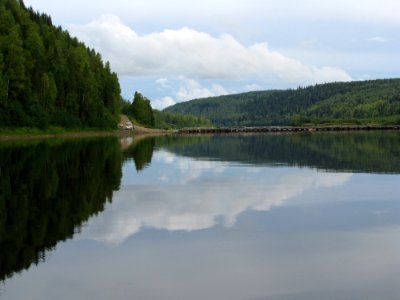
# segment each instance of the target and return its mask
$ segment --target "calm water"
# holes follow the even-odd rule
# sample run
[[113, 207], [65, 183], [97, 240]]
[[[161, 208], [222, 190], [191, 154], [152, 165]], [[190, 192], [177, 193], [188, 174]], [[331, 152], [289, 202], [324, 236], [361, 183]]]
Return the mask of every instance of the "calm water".
[[110, 138], [97, 139], [0, 142], [0, 298], [20, 300], [65, 299], [172, 299], [264, 300], [305, 299], [400, 299], [400, 134], [396, 132], [375, 132], [371, 133], [354, 133], [171, 137], [135, 140]]

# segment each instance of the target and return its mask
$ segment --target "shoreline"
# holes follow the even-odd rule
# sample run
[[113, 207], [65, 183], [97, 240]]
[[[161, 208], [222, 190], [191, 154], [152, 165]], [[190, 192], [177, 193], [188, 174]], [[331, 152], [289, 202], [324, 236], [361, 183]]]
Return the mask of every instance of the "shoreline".
[[72, 131], [48, 133], [0, 133], [0, 141], [32, 139], [66, 138], [108, 137], [109, 136], [121, 137], [144, 136], [158, 136], [176, 134], [218, 134], [241, 133], [274, 132], [328, 132], [351, 131], [384, 131], [391, 130], [396, 131], [400, 130], [400, 125], [371, 126], [363, 125], [331, 126], [333, 125], [323, 126], [271, 126], [249, 127], [232, 127], [210, 128], [184, 128], [176, 130], [169, 130], [148, 128], [137, 126], [135, 125], [133, 130], [120, 130], [102, 131], [96, 130]]
[[157, 129], [144, 128], [135, 126], [135, 130], [121, 130], [101, 131], [97, 130], [89, 131], [91, 130], [83, 131], [72, 131], [48, 133], [0, 133], [0, 141], [20, 140], [33, 139], [39, 139], [62, 138], [77, 138], [100, 137], [109, 137], [113, 136], [120, 137], [126, 137], [138, 135], [165, 135], [173, 133], [172, 131]]
[[23, 139], [38, 139], [61, 138], [73, 138], [96, 137], [115, 136], [119, 135], [124, 136], [120, 133], [115, 131], [72, 131], [74, 132], [51, 133], [12, 133], [11, 134], [5, 133], [0, 133], [0, 141], [16, 140]]
[[338, 126], [334, 125], [322, 126], [324, 125], [318, 126], [271, 126], [249, 127], [236, 127], [206, 128], [183, 128], [177, 131], [180, 134], [218, 134], [241, 133], [271, 132], [326, 132], [333, 131], [337, 132], [342, 131], [365, 131], [392, 130], [396, 131], [400, 130], [400, 125], [386, 125], [382, 126], [362, 125], [346, 125]]

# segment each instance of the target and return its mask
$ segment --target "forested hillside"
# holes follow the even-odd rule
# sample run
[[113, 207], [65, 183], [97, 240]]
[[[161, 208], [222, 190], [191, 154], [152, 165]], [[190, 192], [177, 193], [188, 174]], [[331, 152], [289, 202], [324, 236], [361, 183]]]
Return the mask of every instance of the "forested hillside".
[[115, 128], [118, 120], [120, 101], [120, 87], [116, 74], [111, 72], [109, 64], [103, 62], [100, 55], [71, 36], [61, 28], [53, 26], [50, 16], [36, 12], [31, 8], [26, 8], [22, 0], [1, 0], [0, 5], [0, 127], [30, 127], [45, 128], [49, 126], [71, 127], [78, 128], [82, 127]]
[[233, 126], [292, 125], [334, 123], [352, 124], [376, 123], [383, 124], [400, 123], [400, 79], [386, 79], [380, 80], [322, 84], [299, 89], [262, 91], [192, 100], [166, 108], [165, 111], [170, 112], [191, 114], [210, 118], [215, 126]]
[[210, 120], [204, 117], [191, 115], [187, 114], [183, 114], [167, 112], [156, 110], [154, 110], [155, 122], [155, 127], [161, 129], [177, 129], [187, 127], [212, 127], [212, 124]]

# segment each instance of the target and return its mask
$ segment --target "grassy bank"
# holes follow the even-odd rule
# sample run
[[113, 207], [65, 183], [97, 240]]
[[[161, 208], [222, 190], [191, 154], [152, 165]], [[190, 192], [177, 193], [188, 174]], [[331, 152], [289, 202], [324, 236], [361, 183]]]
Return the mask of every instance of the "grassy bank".
[[36, 138], [71, 137], [80, 137], [99, 136], [122, 135], [130, 134], [130, 132], [123, 131], [119, 130], [109, 130], [88, 128], [78, 129], [68, 129], [57, 127], [50, 127], [46, 129], [30, 128], [0, 128], [0, 140], [17, 139]]
[[41, 138], [73, 138], [84, 137], [119, 136], [142, 135], [153, 135], [168, 134], [172, 132], [170, 131], [159, 129], [155, 129], [147, 128], [139, 126], [133, 126], [136, 128], [132, 131], [115, 129], [117, 130], [108, 130], [92, 128], [72, 129], [68, 129], [57, 127], [50, 127], [46, 129], [28, 128], [0, 128], [0, 140], [20, 139]]

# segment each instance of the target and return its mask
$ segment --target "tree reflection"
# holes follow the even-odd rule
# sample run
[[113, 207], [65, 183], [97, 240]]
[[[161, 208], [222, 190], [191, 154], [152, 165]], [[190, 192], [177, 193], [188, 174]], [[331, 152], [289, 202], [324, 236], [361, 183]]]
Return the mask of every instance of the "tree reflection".
[[259, 134], [237, 135], [224, 135], [186, 136], [182, 137], [176, 136], [163, 137], [156, 140], [156, 147], [162, 147], [178, 155], [196, 158], [206, 158], [215, 160], [228, 161], [250, 164], [264, 164], [308, 167], [334, 171], [378, 173], [400, 173], [400, 133], [394, 132], [366, 132], [287, 134]]
[[32, 263], [36, 264], [45, 259], [46, 251], [53, 249], [58, 242], [72, 237], [75, 232], [79, 231], [81, 226], [89, 217], [102, 211], [107, 200], [111, 202], [113, 191], [119, 189], [121, 177], [121, 163], [122, 157], [118, 140], [113, 138], [105, 139], [87, 139], [76, 141], [44, 141], [12, 143], [0, 143], [0, 164], [1, 168], [0, 187], [0, 280], [10, 277], [14, 273], [30, 267]]
[[151, 163], [154, 149], [162, 148], [179, 155], [202, 159], [228, 161], [249, 164], [265, 164], [308, 167], [329, 170], [349, 172], [400, 173], [400, 134], [396, 132], [356, 132], [352, 133], [273, 134], [185, 136], [168, 136], [156, 138], [137, 138], [121, 152], [121, 146], [116, 138], [70, 140], [0, 143], [0, 281], [45, 259], [46, 251], [53, 249], [58, 242], [72, 237], [89, 217], [102, 211], [106, 202], [112, 200], [113, 191], [118, 190], [120, 185], [122, 160], [133, 159], [137, 172], [141, 171]]
[[124, 155], [125, 159], [133, 159], [137, 171], [140, 172], [151, 163], [152, 158], [155, 145], [155, 137], [145, 137], [143, 138], [135, 138], [130, 146], [124, 151]]

